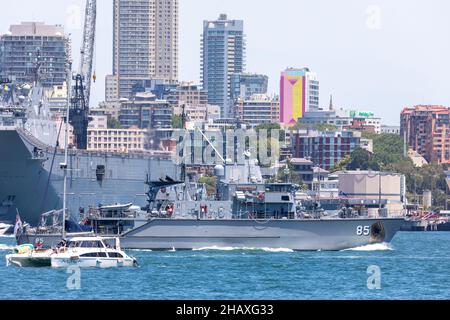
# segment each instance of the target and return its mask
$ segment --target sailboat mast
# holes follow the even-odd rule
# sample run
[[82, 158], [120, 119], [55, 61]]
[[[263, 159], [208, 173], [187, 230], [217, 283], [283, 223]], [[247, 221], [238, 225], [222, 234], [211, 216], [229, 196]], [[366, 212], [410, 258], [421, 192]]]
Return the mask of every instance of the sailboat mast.
[[66, 234], [65, 231], [66, 214], [67, 208], [67, 179], [68, 147], [69, 125], [69, 119], [71, 99], [71, 85], [72, 67], [72, 63], [69, 61], [67, 64], [66, 76], [67, 88], [66, 114], [65, 131], [65, 135], [64, 150], [65, 154], [64, 159], [64, 163], [60, 166], [63, 171], [64, 180], [63, 183], [63, 208], [62, 229], [62, 238], [64, 239]]

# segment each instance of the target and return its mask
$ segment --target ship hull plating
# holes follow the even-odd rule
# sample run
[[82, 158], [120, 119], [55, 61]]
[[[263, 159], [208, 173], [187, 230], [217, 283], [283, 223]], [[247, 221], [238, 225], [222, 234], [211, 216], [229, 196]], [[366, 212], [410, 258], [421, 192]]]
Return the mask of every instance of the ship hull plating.
[[[198, 249], [212, 247], [254, 248], [285, 248], [295, 250], [339, 250], [377, 243], [390, 242], [403, 223], [404, 219], [346, 219], [314, 220], [272, 220], [266, 221], [244, 220], [173, 220], [155, 219], [141, 227], [124, 234], [121, 240], [122, 247], [130, 249]], [[375, 237], [372, 231], [373, 226], [381, 223], [383, 231], [383, 237]], [[367, 235], [364, 230], [371, 230]]]
[[[37, 224], [41, 214], [48, 211], [62, 208], [63, 182], [63, 172], [59, 166], [64, 160], [64, 150], [58, 150], [53, 158], [54, 148], [44, 145], [23, 130], [11, 130], [0, 130], [0, 221], [14, 222], [17, 208], [23, 220], [33, 225]], [[70, 150], [69, 154], [68, 193], [68, 208], [71, 215], [77, 218], [80, 207], [86, 209], [99, 204], [122, 203], [131, 202], [140, 206], [146, 206], [146, 191], [145, 182], [147, 175], [152, 179], [162, 178], [167, 175], [177, 177], [177, 170], [171, 159], [151, 155], [133, 154], [119, 154]]]
[[[266, 221], [244, 220], [209, 220], [153, 219], [141, 226], [124, 234], [120, 237], [121, 247], [126, 249], [177, 250], [195, 250], [209, 248], [233, 248], [237, 249], [262, 248], [284, 248], [299, 251], [315, 251], [319, 250], [332, 251], [347, 249], [378, 243], [389, 243], [404, 223], [404, 219], [398, 218], [386, 218], [382, 219], [341, 219], [319, 220], [272, 220]], [[61, 235], [29, 235], [19, 243], [29, 243], [42, 242], [46, 248], [57, 245], [61, 239]]]
[[[272, 220], [266, 221], [244, 220], [173, 220], [155, 219], [140, 227], [125, 234], [121, 238], [121, 244], [124, 248], [133, 249], [151, 249], [155, 250], [174, 249], [197, 249], [213, 247], [250, 248], [285, 248], [295, 250], [339, 250], [361, 246], [374, 243], [390, 242], [403, 223], [404, 219], [356, 219], [322, 220]], [[382, 226], [382, 236], [375, 237], [373, 226]], [[369, 234], [365, 234], [365, 230], [370, 230]]]

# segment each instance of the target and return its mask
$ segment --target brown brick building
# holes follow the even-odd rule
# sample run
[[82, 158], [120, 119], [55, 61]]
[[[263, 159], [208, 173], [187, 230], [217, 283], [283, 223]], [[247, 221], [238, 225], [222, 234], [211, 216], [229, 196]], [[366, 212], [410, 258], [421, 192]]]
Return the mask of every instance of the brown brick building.
[[409, 146], [423, 156], [427, 161], [432, 162], [446, 164], [450, 164], [450, 108], [444, 106], [426, 105], [419, 105], [412, 108], [405, 108], [401, 114], [401, 135], [406, 137]]

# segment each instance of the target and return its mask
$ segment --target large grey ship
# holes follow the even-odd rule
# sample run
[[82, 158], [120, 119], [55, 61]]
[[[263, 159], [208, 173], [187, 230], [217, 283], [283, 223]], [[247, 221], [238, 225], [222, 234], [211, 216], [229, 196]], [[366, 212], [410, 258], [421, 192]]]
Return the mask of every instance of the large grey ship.
[[[0, 97], [0, 221], [14, 222], [17, 210], [26, 222], [35, 225], [43, 212], [62, 208], [63, 172], [58, 165], [64, 161], [64, 150], [57, 146], [60, 123], [54, 121], [46, 103], [42, 87], [36, 82], [33, 86], [28, 84], [14, 86], [10, 84]], [[147, 175], [153, 179], [158, 179], [167, 175], [176, 175], [176, 168], [169, 155], [163, 152], [123, 153], [92, 152], [84, 150], [70, 149], [69, 154], [69, 163], [67, 203], [70, 214], [76, 215], [80, 208], [87, 208], [102, 203], [131, 202], [144, 206], [146, 202], [144, 183]]]
[[[86, 212], [82, 221], [83, 228], [102, 236], [119, 236], [122, 247], [129, 249], [174, 250], [188, 250], [222, 248], [245, 249], [256, 249], [260, 248], [302, 250], [339, 250], [380, 243], [389, 243], [393, 238], [404, 222], [404, 217], [388, 215], [386, 210], [364, 210], [373, 205], [373, 201], [365, 201], [356, 199], [343, 201], [340, 210], [325, 210], [316, 205], [315, 200], [305, 201], [298, 196], [298, 186], [288, 183], [267, 183], [262, 179], [258, 166], [249, 158], [245, 164], [219, 165], [215, 167], [215, 175], [219, 178], [215, 198], [209, 197], [205, 191], [205, 186], [186, 181], [178, 181], [170, 178], [148, 181], [148, 206], [141, 208], [130, 203], [109, 205], [92, 208]], [[61, 224], [57, 223], [35, 229], [26, 228], [18, 238], [19, 244], [34, 243], [47, 247], [55, 247], [61, 240]], [[61, 222], [61, 213], [54, 213], [58, 218], [57, 221]], [[47, 220], [53, 213], [45, 216]], [[70, 227], [67, 232], [74, 232]]]

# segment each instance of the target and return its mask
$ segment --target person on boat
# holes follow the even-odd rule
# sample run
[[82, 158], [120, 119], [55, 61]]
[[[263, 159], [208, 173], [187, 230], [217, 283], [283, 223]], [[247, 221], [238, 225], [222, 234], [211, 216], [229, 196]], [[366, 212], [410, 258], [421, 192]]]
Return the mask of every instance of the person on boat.
[[44, 241], [40, 240], [35, 244], [35, 249], [38, 250], [42, 250], [43, 248], [43, 242]]
[[54, 248], [54, 252], [58, 252], [58, 253], [65, 250], [67, 246], [67, 243], [65, 239], [62, 239], [57, 245], [55, 250]]
[[63, 239], [58, 243], [57, 247], [60, 248], [65, 248], [67, 244], [66, 240], [64, 239]]

